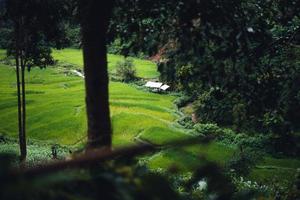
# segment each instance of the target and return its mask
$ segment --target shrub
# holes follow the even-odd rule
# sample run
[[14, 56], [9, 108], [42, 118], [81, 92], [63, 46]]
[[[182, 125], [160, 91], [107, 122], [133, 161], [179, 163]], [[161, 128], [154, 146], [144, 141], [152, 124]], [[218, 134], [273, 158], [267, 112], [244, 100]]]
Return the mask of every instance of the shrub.
[[196, 113], [200, 121], [206, 123], [216, 123], [220, 125], [231, 125], [232, 123], [232, 111], [234, 103], [233, 98], [226, 96], [224, 91], [217, 87], [214, 87], [209, 90], [202, 93], [195, 102], [194, 107]]
[[234, 153], [233, 157], [228, 161], [226, 165], [228, 169], [233, 170], [235, 171], [233, 172], [239, 175], [245, 176], [249, 174], [251, 169], [257, 164], [257, 162], [261, 160], [262, 158], [262, 154], [257, 151], [253, 151], [252, 149], [246, 148], [242, 148], [242, 145], [238, 151]]
[[192, 98], [188, 96], [184, 95], [176, 99], [175, 100], [174, 102], [177, 107], [180, 108], [185, 106], [192, 101]]
[[121, 54], [122, 47], [121, 40], [118, 38], [116, 39], [108, 45], [108, 52], [112, 54]]
[[294, 155], [299, 154], [299, 147], [297, 147], [297, 140], [299, 140], [291, 131], [290, 123], [289, 123], [285, 121], [283, 116], [282, 115], [280, 111], [274, 110], [275, 111], [270, 111], [265, 113], [263, 117], [263, 126], [265, 130], [269, 133], [269, 138], [268, 136], [269, 141], [271, 141], [270, 145], [268, 145], [272, 147], [272, 153], [279, 152], [279, 153], [283, 153], [287, 155]]
[[6, 49], [9, 45], [9, 41], [10, 41], [9, 39], [12, 33], [12, 29], [4, 27], [1, 27], [0, 32], [1, 37], [0, 38], [0, 48], [2, 49]]
[[244, 128], [243, 126], [247, 119], [247, 115], [246, 106], [244, 103], [239, 103], [235, 105], [234, 104], [232, 111], [233, 123], [235, 130], [239, 131]]
[[231, 129], [223, 128], [222, 130], [222, 134], [218, 135], [218, 136], [217, 140], [224, 144], [229, 145], [236, 145], [235, 140], [235, 138], [237, 135], [238, 134]]
[[119, 77], [120, 77], [121, 81], [122, 81], [126, 82], [133, 81], [136, 79], [136, 70], [133, 63], [133, 60], [129, 58], [124, 59], [124, 61], [120, 62], [119, 61], [116, 65], [116, 72]]
[[194, 125], [194, 128], [197, 134], [208, 136], [213, 136], [215, 137], [223, 134], [223, 132], [221, 128], [220, 128], [215, 124], [206, 124], [196, 123], [198, 124]]
[[4, 57], [4, 58], [0, 60], [0, 63], [6, 65], [11, 66], [15, 66], [15, 61], [13, 57], [11, 56], [6, 56], [8, 57]]
[[266, 152], [270, 152], [270, 145], [269, 143], [270, 139], [268, 135], [258, 135], [254, 137], [249, 136], [245, 134], [241, 133], [242, 134], [237, 134], [235, 138], [234, 137], [234, 142], [236, 145], [243, 146], [253, 149], [258, 150], [263, 150]]
[[194, 124], [193, 125], [192, 118], [189, 116], [183, 116], [185, 117], [181, 117], [177, 122], [184, 127], [188, 129], [192, 129]]
[[81, 46], [81, 36], [82, 38], [81, 34], [80, 27], [75, 26], [75, 27], [68, 26], [67, 29], [66, 34], [67, 46], [74, 48], [80, 48]]
[[267, 112], [263, 115], [263, 121], [262, 119], [264, 129], [269, 131], [269, 132], [277, 134], [281, 134], [285, 132], [288, 132], [287, 128], [289, 127], [285, 126], [285, 122], [282, 115], [276, 110], [273, 111]]

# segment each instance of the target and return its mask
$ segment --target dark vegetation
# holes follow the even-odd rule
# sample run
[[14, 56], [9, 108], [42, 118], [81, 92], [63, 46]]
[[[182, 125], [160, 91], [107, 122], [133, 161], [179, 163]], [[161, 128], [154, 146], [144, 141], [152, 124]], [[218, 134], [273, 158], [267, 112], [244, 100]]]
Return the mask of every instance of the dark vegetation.
[[294, 133], [299, 132], [300, 103], [299, 98], [300, 81], [299, 54], [300, 35], [299, 1], [208, 1], [200, 1], [194, 0], [189, 2], [179, 1], [175, 2], [171, 1], [118, 1], [111, 22], [110, 35], [114, 36], [113, 45], [117, 42], [121, 43], [119, 53], [134, 55], [139, 55], [141, 51], [150, 57], [158, 57], [158, 69], [161, 74], [160, 79], [170, 84], [179, 91], [183, 91], [187, 97], [182, 97], [178, 105], [180, 107], [193, 100], [194, 111], [200, 123], [216, 123], [221, 126], [232, 127], [237, 133], [241, 131], [251, 135], [268, 135], [273, 144], [273, 150], [288, 155], [299, 155], [299, 136]]
[[[17, 91], [19, 114], [19, 138], [22, 162], [26, 160], [26, 103], [25, 92], [24, 71], [37, 66], [42, 68], [55, 63], [51, 55], [51, 48], [74, 47], [83, 49], [87, 120], [87, 145], [79, 148], [75, 151], [53, 144], [45, 144], [51, 151], [53, 160], [68, 163], [64, 158], [68, 157], [76, 163], [80, 157], [93, 159], [86, 165], [76, 165], [74, 170], [56, 167], [55, 172], [47, 173], [49, 165], [41, 164], [42, 173], [35, 176], [26, 176], [26, 170], [32, 169], [23, 163], [20, 168], [13, 155], [0, 155], [0, 199], [146, 199], [244, 199], [259, 198], [294, 199], [299, 198], [299, 174], [295, 174], [295, 181], [283, 189], [267, 188], [257, 185], [245, 185], [239, 178], [247, 175], [263, 159], [263, 155], [286, 156], [294, 157], [300, 155], [299, 119], [300, 113], [300, 2], [295, 0], [290, 1], [218, 0], [165, 1], [153, 0], [115, 1], [77, 0], [67, 1], [7, 0], [0, 2], [0, 48], [7, 49], [8, 60], [1, 61], [16, 65]], [[190, 131], [196, 138], [213, 140], [229, 146], [238, 147], [233, 157], [225, 164], [224, 169], [210, 162], [206, 161], [187, 177], [176, 176], [176, 167], [162, 171], [151, 171], [135, 159], [143, 153], [138, 151], [133, 155], [121, 154], [96, 162], [93, 156], [100, 154], [119, 152], [112, 149], [112, 133], [108, 97], [108, 87], [107, 52], [129, 56], [147, 57], [156, 60], [160, 74], [160, 80], [167, 83], [183, 95], [174, 102], [180, 110], [190, 106], [192, 111], [178, 120], [179, 124]], [[127, 58], [122, 62], [117, 63], [116, 72], [122, 82], [127, 82], [137, 80], [135, 68], [131, 59]], [[181, 147], [176, 142], [171, 145], [161, 146], [152, 149]], [[9, 138], [0, 137], [0, 145], [12, 143]], [[32, 162], [33, 167], [38, 167], [37, 163]], [[43, 146], [35, 145], [38, 150]]]

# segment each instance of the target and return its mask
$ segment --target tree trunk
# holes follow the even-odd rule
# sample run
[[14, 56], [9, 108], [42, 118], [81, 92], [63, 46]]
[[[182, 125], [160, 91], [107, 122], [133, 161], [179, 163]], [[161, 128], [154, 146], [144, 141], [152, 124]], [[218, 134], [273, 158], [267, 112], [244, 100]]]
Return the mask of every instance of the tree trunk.
[[25, 64], [23, 59], [21, 55], [21, 74], [22, 98], [22, 125], [21, 146], [21, 160], [25, 160], [27, 155], [26, 138], [26, 99], [25, 82]]
[[18, 125], [19, 135], [20, 155], [20, 159], [22, 162], [25, 161], [27, 152], [26, 149], [26, 141], [23, 134], [23, 126], [24, 122], [22, 120], [23, 115], [22, 114], [22, 104], [21, 97], [20, 78], [20, 43], [20, 24], [18, 20], [15, 24], [15, 32], [16, 52], [15, 56], [16, 66], [16, 71], [17, 87], [18, 115]]
[[107, 65], [106, 37], [106, 33], [108, 28], [109, 19], [112, 9], [112, 1], [108, 0], [80, 0], [81, 16], [81, 21], [84, 65], [86, 96], [86, 104], [88, 132], [88, 141], [87, 148], [89, 149], [101, 147], [111, 147], [112, 141], [112, 133], [109, 108], [108, 78]]
[[23, 161], [26, 159], [26, 141], [24, 144], [25, 138], [24, 140], [23, 129], [23, 123], [22, 119], [23, 117], [21, 95], [21, 91], [20, 84], [21, 86], [20, 79], [20, 69], [19, 54], [17, 50], [16, 57], [16, 70], [17, 88], [18, 108], [18, 122], [19, 136], [20, 154], [20, 160]]

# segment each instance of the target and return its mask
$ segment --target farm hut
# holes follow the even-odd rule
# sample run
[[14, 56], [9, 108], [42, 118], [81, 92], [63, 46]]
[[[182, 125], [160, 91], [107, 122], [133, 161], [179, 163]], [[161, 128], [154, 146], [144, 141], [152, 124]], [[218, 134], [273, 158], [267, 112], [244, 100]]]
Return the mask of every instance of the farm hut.
[[145, 84], [145, 88], [146, 87], [153, 89], [151, 90], [155, 92], [165, 91], [170, 88], [170, 86], [166, 84], [164, 84], [160, 82], [157, 82], [149, 81]]

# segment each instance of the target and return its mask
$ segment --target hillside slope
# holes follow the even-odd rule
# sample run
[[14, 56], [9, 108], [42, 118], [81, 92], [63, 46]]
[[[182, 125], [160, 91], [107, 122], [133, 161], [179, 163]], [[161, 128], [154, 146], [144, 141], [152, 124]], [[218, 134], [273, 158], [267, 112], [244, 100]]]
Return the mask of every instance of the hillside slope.
[[[86, 139], [86, 121], [84, 97], [84, 86], [83, 79], [73, 74], [67, 69], [56, 66], [52, 66], [45, 69], [34, 68], [31, 72], [26, 72], [27, 106], [27, 134], [29, 140], [39, 141], [71, 147], [84, 144]], [[191, 137], [188, 133], [174, 125], [174, 121], [178, 118], [173, 102], [176, 96], [156, 94], [141, 90], [135, 86], [119, 82], [110, 82], [110, 105], [113, 128], [113, 146], [128, 145], [134, 143], [136, 138], [160, 145], [170, 140]], [[218, 162], [222, 165], [233, 156], [234, 149], [214, 142], [208, 145], [197, 145], [181, 149], [162, 150], [156, 154], [143, 158], [152, 169], [162, 168], [166, 169], [176, 165], [180, 171], [186, 172], [198, 166], [202, 161], [203, 154], [209, 160]], [[0, 64], [0, 134], [17, 139], [17, 99], [16, 94], [15, 71], [14, 67]], [[295, 159], [282, 159], [268, 158], [253, 170], [252, 179], [267, 182], [278, 180], [286, 181], [291, 180], [296, 170], [300, 165], [300, 161]], [[80, 51], [68, 49], [55, 52], [54, 57], [62, 62], [66, 62], [80, 67], [82, 63]], [[143, 78], [155, 77], [156, 72], [155, 65], [149, 61], [137, 60], [139, 64], [136, 72]], [[0, 152], [8, 150], [18, 153], [18, 145], [2, 144], [0, 143]], [[119, 56], [109, 55], [110, 70], [114, 70], [112, 64], [123, 58]], [[29, 147], [29, 154], [34, 161], [37, 144]], [[42, 150], [50, 158], [51, 152], [50, 146], [43, 146]], [[5, 55], [0, 51], [0, 57]]]

